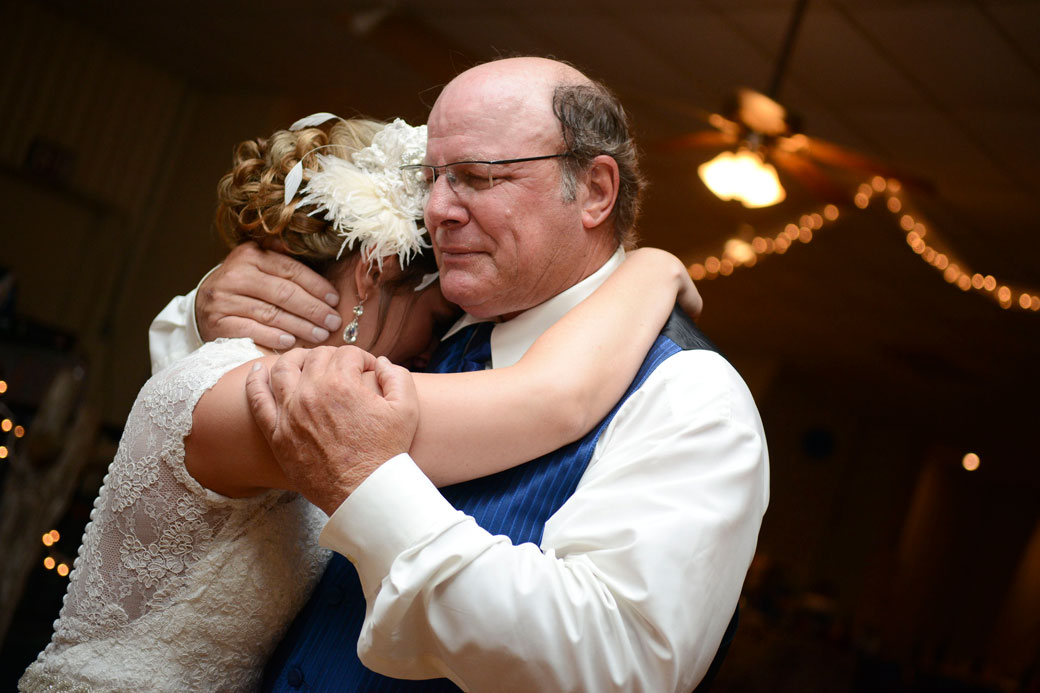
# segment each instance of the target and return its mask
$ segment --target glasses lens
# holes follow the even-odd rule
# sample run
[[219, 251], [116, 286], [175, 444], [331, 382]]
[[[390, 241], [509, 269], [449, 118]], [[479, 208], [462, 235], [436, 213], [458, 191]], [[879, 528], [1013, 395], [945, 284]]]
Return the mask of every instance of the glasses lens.
[[452, 188], [457, 194], [465, 194], [470, 192], [487, 190], [492, 186], [491, 165], [483, 162], [463, 162], [445, 166], [444, 174]]

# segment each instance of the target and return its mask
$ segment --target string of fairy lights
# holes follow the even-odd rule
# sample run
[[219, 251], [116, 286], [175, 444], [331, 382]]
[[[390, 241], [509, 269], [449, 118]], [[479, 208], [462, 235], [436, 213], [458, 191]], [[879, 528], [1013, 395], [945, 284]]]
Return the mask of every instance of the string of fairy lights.
[[24, 437], [26, 432], [25, 428], [15, 422], [15, 416], [2, 398], [8, 392], [8, 383], [4, 380], [0, 380], [0, 460], [6, 460], [13, 452], [18, 441]]
[[[21, 442], [25, 437], [27, 432], [25, 427], [16, 421], [16, 416], [7, 405], [4, 398], [8, 391], [8, 384], [6, 380], [0, 379], [0, 463], [4, 462], [15, 455]], [[42, 536], [42, 542], [46, 550], [46, 555], [43, 560], [44, 567], [48, 570], [54, 570], [60, 577], [67, 577], [70, 572], [70, 559], [57, 549], [57, 544], [60, 539], [60, 533], [56, 530], [51, 530]]]
[[[895, 217], [910, 249], [926, 263], [941, 273], [945, 281], [964, 292], [975, 291], [994, 300], [1001, 308], [1040, 311], [1040, 291], [1030, 287], [1017, 286], [991, 275], [972, 271], [968, 264], [954, 254], [931, 223], [918, 211], [911, 208], [904, 196], [900, 181], [877, 176], [861, 184], [852, 199], [854, 207], [863, 210], [879, 202]], [[802, 214], [797, 220], [787, 224], [778, 233], [759, 235], [748, 241], [733, 237], [724, 244], [722, 252], [690, 265], [687, 269], [694, 280], [710, 280], [731, 275], [736, 268], [755, 266], [761, 256], [785, 253], [797, 243], [809, 244], [820, 230], [833, 223], [840, 217], [841, 211], [835, 204], [827, 204], [818, 211]]]

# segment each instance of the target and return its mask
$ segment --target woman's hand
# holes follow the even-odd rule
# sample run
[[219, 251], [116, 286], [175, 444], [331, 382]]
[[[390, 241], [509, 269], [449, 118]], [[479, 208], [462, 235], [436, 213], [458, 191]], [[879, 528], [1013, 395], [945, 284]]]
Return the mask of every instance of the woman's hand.
[[678, 306], [692, 319], [697, 320], [703, 308], [703, 300], [697, 288], [690, 277], [687, 268], [677, 257], [666, 251], [655, 248], [640, 248], [626, 253], [626, 263], [636, 263], [641, 268], [645, 266], [648, 272], [652, 272], [666, 280], [670, 280], [675, 283]]

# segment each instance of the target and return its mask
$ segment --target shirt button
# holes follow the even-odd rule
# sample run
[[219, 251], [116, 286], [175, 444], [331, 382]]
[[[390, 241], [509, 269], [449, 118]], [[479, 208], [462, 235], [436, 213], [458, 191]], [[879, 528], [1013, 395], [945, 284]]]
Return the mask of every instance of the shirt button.
[[300, 688], [304, 682], [304, 676], [299, 667], [293, 666], [287, 673], [286, 681], [293, 688]]
[[344, 600], [344, 589], [338, 586], [334, 586], [329, 591], [327, 595], [327, 601], [331, 606], [339, 605]]

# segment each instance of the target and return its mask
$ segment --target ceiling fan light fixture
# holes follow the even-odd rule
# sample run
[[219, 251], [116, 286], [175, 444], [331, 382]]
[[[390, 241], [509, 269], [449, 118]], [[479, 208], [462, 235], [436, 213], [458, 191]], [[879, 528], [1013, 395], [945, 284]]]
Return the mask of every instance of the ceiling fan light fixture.
[[749, 149], [741, 148], [737, 153], [726, 151], [698, 167], [698, 175], [711, 192], [721, 199], [726, 200], [736, 199], [747, 208], [757, 208], [770, 206], [778, 203], [785, 199], [786, 193], [780, 182], [775, 168]]

